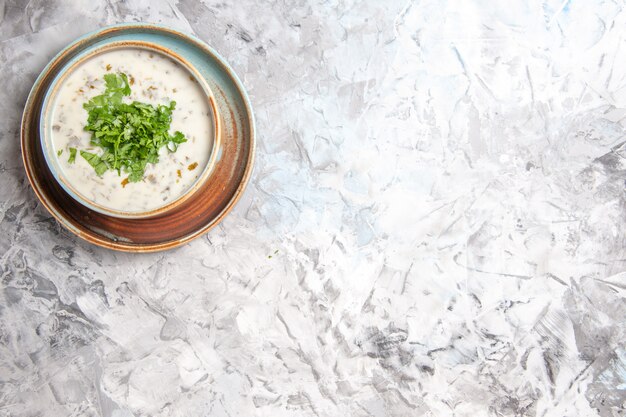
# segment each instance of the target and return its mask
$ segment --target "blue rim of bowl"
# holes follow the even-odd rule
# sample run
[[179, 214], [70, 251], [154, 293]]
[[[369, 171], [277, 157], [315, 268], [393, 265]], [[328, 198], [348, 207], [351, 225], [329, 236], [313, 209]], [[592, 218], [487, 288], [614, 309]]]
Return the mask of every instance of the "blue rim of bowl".
[[[67, 62], [54, 78], [46, 91], [39, 119], [40, 140], [45, 160], [52, 174], [56, 180], [67, 193], [79, 203], [97, 212], [114, 217], [127, 218], [146, 218], [156, 216], [176, 207], [192, 195], [209, 178], [217, 159], [220, 139], [220, 127], [221, 123], [213, 93], [206, 81], [192, 64], [171, 50], [153, 42], [124, 40], [116, 41], [84, 50]], [[60, 161], [53, 155], [54, 151], [51, 141], [51, 136], [49, 122], [58, 93], [64, 80], [68, 77], [83, 64], [99, 55], [114, 50], [123, 48], [131, 48], [149, 50], [175, 60], [188, 72], [194, 77], [204, 92], [212, 111], [213, 133], [211, 153], [202, 172], [194, 182], [180, 195], [172, 201], [147, 211], [129, 211], [117, 210], [103, 206], [91, 201], [74, 188], [70, 182], [63, 177]]]

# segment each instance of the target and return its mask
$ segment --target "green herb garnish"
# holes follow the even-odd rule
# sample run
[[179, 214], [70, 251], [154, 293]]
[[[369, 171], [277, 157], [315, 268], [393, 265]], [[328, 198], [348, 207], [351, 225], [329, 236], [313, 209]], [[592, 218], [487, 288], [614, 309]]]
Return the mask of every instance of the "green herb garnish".
[[70, 147], [69, 149], [70, 155], [67, 162], [71, 164], [75, 162], [76, 155], [77, 151], [77, 149], [73, 147]]
[[63, 150], [62, 149], [57, 151], [57, 155], [59, 158], [62, 154]]
[[81, 150], [80, 155], [93, 167], [97, 174], [97, 175], [101, 176], [105, 172], [107, 171], [108, 167], [106, 163], [96, 154]]
[[155, 106], [135, 101], [129, 104], [123, 102], [123, 98], [132, 94], [127, 75], [123, 73], [115, 74], [109, 73], [104, 75], [106, 88], [104, 93], [94, 97], [82, 106], [89, 113], [85, 130], [92, 132], [91, 144], [99, 147], [104, 151], [100, 155], [80, 150], [81, 155], [95, 170], [99, 177], [109, 169], [117, 170], [119, 176], [122, 170], [128, 174], [128, 181], [135, 182], [142, 180], [147, 163], [157, 163], [159, 150], [164, 146], [171, 152], [175, 152], [180, 143], [186, 142], [184, 135], [178, 131], [173, 134], [169, 133], [172, 116], [176, 104], [173, 100], [168, 106], [164, 105]]

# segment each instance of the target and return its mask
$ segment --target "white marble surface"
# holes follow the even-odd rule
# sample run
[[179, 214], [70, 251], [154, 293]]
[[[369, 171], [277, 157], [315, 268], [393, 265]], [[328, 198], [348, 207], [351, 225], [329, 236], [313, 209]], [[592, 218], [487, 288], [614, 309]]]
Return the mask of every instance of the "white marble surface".
[[[622, 0], [396, 1], [191, 1], [1, 0], [0, 17], [0, 416], [377, 416], [624, 416], [626, 412], [626, 5]], [[29, 88], [46, 61], [72, 39], [99, 26], [124, 21], [160, 22], [199, 36], [223, 54], [243, 79], [255, 107], [259, 135], [256, 169], [243, 199], [219, 227], [197, 241], [170, 252], [146, 255], [116, 253], [89, 245], [64, 231], [38, 202], [28, 185], [19, 155], [19, 120]]]

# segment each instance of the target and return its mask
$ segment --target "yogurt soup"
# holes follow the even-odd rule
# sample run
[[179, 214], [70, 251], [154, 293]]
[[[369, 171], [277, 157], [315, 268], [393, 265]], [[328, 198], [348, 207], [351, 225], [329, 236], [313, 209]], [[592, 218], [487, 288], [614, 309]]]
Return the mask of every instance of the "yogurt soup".
[[[157, 209], [175, 201], [189, 190], [203, 173], [209, 161], [213, 146], [215, 128], [213, 112], [207, 94], [189, 70], [181, 64], [158, 52], [137, 47], [125, 47], [106, 51], [89, 58], [70, 71], [59, 86], [51, 100], [52, 111], [50, 121], [51, 128], [46, 130], [51, 134], [52, 154], [57, 159], [60, 177], [73, 191], [89, 202], [113, 211], [129, 213], [142, 213]], [[103, 93], [105, 89], [103, 77], [106, 73], [127, 73], [132, 93], [123, 100], [129, 103], [135, 100], [153, 105], [166, 104], [176, 100], [176, 107], [173, 111], [170, 132], [181, 131], [188, 141], [180, 144], [175, 152], [169, 152], [166, 147], [160, 148], [158, 164], [147, 164], [143, 180], [136, 182], [128, 182], [126, 173], [122, 170], [120, 175], [114, 170], [108, 170], [100, 177], [80, 154], [81, 150], [101, 154], [103, 149], [90, 144], [91, 132], [84, 130], [88, 114], [82, 105], [93, 97]], [[73, 164], [68, 162], [70, 154], [69, 148], [75, 148], [79, 151]]]

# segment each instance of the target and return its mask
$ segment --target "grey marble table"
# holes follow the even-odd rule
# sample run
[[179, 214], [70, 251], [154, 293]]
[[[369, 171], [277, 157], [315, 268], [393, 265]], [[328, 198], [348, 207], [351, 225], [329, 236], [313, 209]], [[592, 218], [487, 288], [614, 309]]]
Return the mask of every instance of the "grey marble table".
[[[626, 7], [623, 1], [542, 0], [482, 1], [190, 1], [0, 0], [0, 416], [377, 416], [625, 416], [626, 391]], [[26, 96], [38, 72], [59, 49], [79, 35], [105, 25], [125, 21], [158, 22], [195, 34], [216, 48], [238, 72], [252, 97], [259, 134], [255, 172], [242, 200], [220, 226], [194, 242], [168, 252], [140, 255], [113, 252], [87, 244], [61, 228], [39, 203], [28, 185], [20, 158], [19, 123]]]

